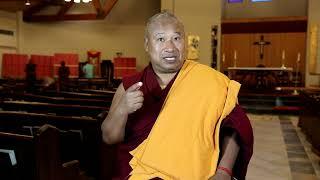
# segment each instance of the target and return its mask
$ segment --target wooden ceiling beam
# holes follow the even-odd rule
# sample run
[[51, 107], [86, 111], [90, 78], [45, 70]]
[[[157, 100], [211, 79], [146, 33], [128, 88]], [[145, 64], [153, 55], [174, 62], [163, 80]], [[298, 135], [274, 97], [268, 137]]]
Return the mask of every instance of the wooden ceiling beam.
[[58, 13], [57, 12], [57, 16], [62, 17], [60, 16], [64, 16], [69, 9], [73, 6], [74, 2], [72, 0], [71, 2], [67, 2], [62, 6], [61, 7]]
[[73, 3], [74, 2], [65, 3], [61, 8], [57, 14], [53, 15], [34, 15], [34, 13], [39, 11], [44, 7], [50, 4], [44, 3], [48, 1], [42, 1], [41, 6], [39, 2], [36, 8], [35, 6], [34, 9], [30, 9], [30, 12], [24, 14], [23, 20], [27, 22], [45, 22], [71, 20], [89, 20], [104, 19], [110, 12], [118, 0], [107, 0], [103, 6], [101, 4], [99, 0], [93, 0], [92, 3], [93, 4], [95, 8], [97, 13], [79, 14], [66, 14], [68, 10], [72, 7]]
[[118, 0], [107, 0], [105, 3], [103, 10], [103, 18], [105, 18], [110, 12], [114, 6], [116, 4]]
[[24, 21], [29, 22], [47, 22], [60, 21], [77, 20], [93, 20], [97, 19], [97, 14], [91, 13], [87, 13], [89, 14], [66, 14], [62, 16], [54, 15], [34, 15], [31, 17], [24, 17]]
[[97, 14], [101, 14], [103, 11], [100, 1], [101, 0], [92, 0], [92, 3], [97, 13]]
[[[1, 2], [24, 2], [27, 0], [1, 0]], [[36, 2], [40, 2], [44, 0], [30, 0], [31, 3]]]

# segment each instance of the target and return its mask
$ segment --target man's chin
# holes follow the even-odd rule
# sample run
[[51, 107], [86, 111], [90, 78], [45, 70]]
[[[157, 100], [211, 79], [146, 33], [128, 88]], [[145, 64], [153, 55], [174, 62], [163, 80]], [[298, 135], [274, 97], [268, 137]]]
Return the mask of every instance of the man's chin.
[[165, 73], [174, 73], [180, 70], [181, 66], [181, 65], [174, 64], [176, 65], [172, 66], [166, 66], [162, 68], [162, 71]]

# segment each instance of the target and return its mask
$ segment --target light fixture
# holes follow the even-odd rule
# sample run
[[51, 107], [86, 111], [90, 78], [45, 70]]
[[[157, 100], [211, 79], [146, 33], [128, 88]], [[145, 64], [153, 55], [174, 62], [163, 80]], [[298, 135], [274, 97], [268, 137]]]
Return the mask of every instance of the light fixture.
[[[73, 0], [74, 4], [75, 3], [79, 3], [83, 2], [84, 3], [88, 3], [92, 1], [93, 0]], [[66, 2], [71, 2], [72, 0], [63, 0]]]
[[25, 4], [26, 6], [30, 6], [31, 5], [30, 0], [26, 0]]

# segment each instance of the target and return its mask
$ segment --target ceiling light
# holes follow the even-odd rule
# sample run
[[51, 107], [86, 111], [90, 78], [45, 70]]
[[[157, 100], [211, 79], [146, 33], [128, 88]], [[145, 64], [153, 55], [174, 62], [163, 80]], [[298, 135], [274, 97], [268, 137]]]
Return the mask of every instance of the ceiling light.
[[27, 0], [25, 3], [26, 6], [30, 6], [31, 5], [30, 0]]
[[[92, 1], [93, 0], [73, 0], [73, 1], [73, 2], [78, 3], [83, 2], [84, 3], [88, 3]], [[72, 0], [64, 0], [66, 2], [71, 2]]]

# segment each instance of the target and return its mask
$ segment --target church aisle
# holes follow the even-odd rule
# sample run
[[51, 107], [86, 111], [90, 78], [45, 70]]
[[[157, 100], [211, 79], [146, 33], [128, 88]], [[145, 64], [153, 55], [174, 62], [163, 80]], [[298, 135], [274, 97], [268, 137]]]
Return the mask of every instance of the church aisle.
[[[268, 115], [248, 114], [249, 118], [251, 121], [253, 128], [255, 140], [253, 157], [249, 165], [247, 177], [248, 180], [252, 180], [256, 179], [263, 180], [296, 180], [300, 179], [307, 180], [315, 180], [319, 179], [319, 163], [320, 158], [311, 152], [310, 145], [305, 139], [303, 134], [297, 126], [298, 116]], [[316, 173], [318, 177], [317, 179]]]

